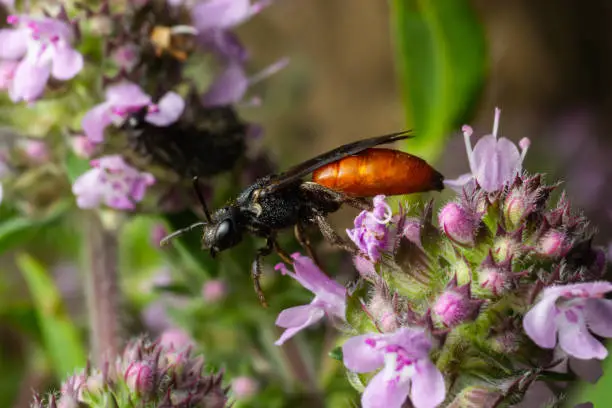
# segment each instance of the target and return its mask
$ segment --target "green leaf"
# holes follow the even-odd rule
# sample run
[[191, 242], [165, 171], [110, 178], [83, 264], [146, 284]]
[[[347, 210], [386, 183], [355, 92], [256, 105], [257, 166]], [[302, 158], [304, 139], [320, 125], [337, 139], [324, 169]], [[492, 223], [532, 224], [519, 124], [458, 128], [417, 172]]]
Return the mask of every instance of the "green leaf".
[[79, 157], [71, 151], [69, 151], [66, 156], [65, 166], [69, 181], [72, 185], [76, 180], [76, 179], [84, 173], [91, 168], [90, 161], [89, 159], [84, 159]]
[[53, 365], [57, 378], [62, 379], [79, 367], [84, 367], [86, 360], [86, 355], [77, 329], [63, 309], [62, 301], [55, 285], [44, 266], [27, 254], [19, 254], [16, 259], [18, 265], [28, 286], [35, 305], [39, 324], [45, 349]]
[[462, 124], [483, 84], [486, 67], [486, 47], [484, 33], [468, 0], [391, 0], [391, 17], [397, 57], [397, 63], [406, 111], [407, 120], [418, 136], [408, 142], [410, 152], [431, 161], [435, 160], [441, 153], [448, 134]]
[[0, 221], [0, 254], [25, 242], [31, 239], [39, 232], [41, 228], [59, 219], [66, 211], [71, 206], [66, 202], [60, 202], [43, 217], [38, 219], [29, 217], [14, 216], [5, 220]]
[[343, 361], [343, 352], [341, 347], [339, 346], [329, 352], [329, 357], [336, 360], [341, 361]]

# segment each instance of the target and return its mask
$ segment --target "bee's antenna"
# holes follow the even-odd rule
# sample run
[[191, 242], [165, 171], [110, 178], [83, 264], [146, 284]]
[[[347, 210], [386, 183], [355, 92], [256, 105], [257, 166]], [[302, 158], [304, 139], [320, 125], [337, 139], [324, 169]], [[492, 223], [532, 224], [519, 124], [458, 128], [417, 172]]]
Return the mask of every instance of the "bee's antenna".
[[160, 246], [162, 246], [166, 245], [169, 241], [194, 229], [198, 227], [203, 226], [209, 224], [206, 222], [197, 222], [185, 228], [176, 231], [166, 236], [160, 240]]
[[203, 195], [199, 187], [198, 176], [194, 176], [193, 179], [193, 187], [204, 212], [206, 219], [208, 223], [212, 223], [212, 220], [211, 215], [207, 206]]

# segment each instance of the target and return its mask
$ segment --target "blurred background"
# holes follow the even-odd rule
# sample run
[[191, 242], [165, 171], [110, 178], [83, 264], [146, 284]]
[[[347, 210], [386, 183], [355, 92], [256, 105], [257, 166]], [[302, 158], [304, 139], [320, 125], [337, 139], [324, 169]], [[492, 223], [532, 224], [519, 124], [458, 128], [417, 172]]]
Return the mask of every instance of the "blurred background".
[[[450, 179], [469, 170], [460, 125], [470, 123], [478, 136], [491, 132], [494, 106], [502, 109], [500, 134], [516, 141], [527, 136], [532, 142], [524, 167], [531, 173], [546, 172], [549, 181], [561, 179], [573, 206], [583, 209], [599, 232], [596, 243], [605, 247], [612, 238], [612, 189], [607, 179], [612, 175], [612, 114], [612, 3], [606, 0], [577, 1], [475, 0], [465, 3], [475, 19], [465, 23], [465, 10], [445, 10], [439, 1], [414, 2], [357, 0], [279, 0], [264, 12], [236, 30], [253, 56], [252, 65], [261, 67], [280, 57], [291, 57], [290, 66], [257, 87], [264, 101], [261, 107], [243, 109], [242, 114], [262, 124], [266, 132], [262, 143], [281, 169], [341, 144], [365, 137], [411, 128], [422, 141], [407, 142], [406, 149], [423, 155]], [[171, 268], [150, 242], [149, 233], [156, 221], [138, 218], [127, 227], [126, 250], [132, 253], [122, 261], [128, 272], [120, 276], [126, 296], [125, 323], [133, 333], [146, 332], [156, 335], [173, 326], [188, 327], [213, 367], [226, 367], [231, 375], [251, 378], [255, 392], [236, 406], [281, 407], [300, 401], [307, 406], [317, 406], [321, 400], [304, 397], [325, 392], [329, 406], [356, 406], [356, 395], [333, 362], [304, 367], [302, 359], [323, 361], [329, 348], [330, 328], [321, 327], [280, 352], [248, 346], [250, 358], [229, 362], [233, 347], [244, 347], [243, 339], [258, 336], [260, 343], [273, 342], [279, 332], [273, 329], [273, 315], [263, 321], [259, 312], [245, 313], [236, 299], [251, 286], [245, 271], [242, 286], [231, 289], [232, 297], [202, 306], [202, 301], [150, 289], [157, 283], [171, 282]], [[49, 269], [62, 302], [39, 305], [29, 297], [30, 289], [14, 262], [14, 251], [2, 257], [0, 287], [0, 406], [29, 407], [32, 389], [51, 389], [59, 383], [44, 345], [37, 340], [41, 330], [36, 307], [65, 307], [81, 338], [86, 338], [82, 271], [72, 262], [55, 262]], [[425, 15], [425, 22], [436, 13], [457, 32], [437, 32], [438, 39], [451, 38], [457, 48], [450, 54], [423, 51], [429, 40], [413, 35], [403, 39], [399, 33], [403, 24], [400, 8]], [[612, 384], [612, 375], [607, 375], [595, 387], [584, 385], [577, 401], [590, 400], [605, 407], [606, 384]], [[66, 224], [41, 237], [38, 246], [56, 239], [61, 232], [67, 253], [79, 244]], [[309, 296], [290, 284], [278, 284], [273, 291], [289, 285], [293, 291], [271, 308], [275, 310], [307, 301]], [[224, 350], [217, 349], [225, 333], [252, 319], [252, 327]], [[344, 212], [332, 220], [339, 231], [350, 225], [352, 213]], [[419, 86], [435, 95], [419, 108], [415, 106]], [[445, 80], [461, 76], [469, 84], [463, 87], [444, 86]], [[442, 75], [424, 80], [418, 68]], [[225, 329], [205, 325], [210, 320], [225, 321]], [[333, 263], [338, 270], [348, 269], [340, 255]], [[52, 258], [36, 247], [32, 252], [43, 259]], [[258, 325], [268, 325], [264, 336], [258, 333]], [[317, 345], [313, 348], [302, 347], [307, 339]], [[435, 147], [423, 145], [436, 137]], [[208, 297], [218, 293], [209, 287]], [[270, 369], [281, 364], [285, 370]]]

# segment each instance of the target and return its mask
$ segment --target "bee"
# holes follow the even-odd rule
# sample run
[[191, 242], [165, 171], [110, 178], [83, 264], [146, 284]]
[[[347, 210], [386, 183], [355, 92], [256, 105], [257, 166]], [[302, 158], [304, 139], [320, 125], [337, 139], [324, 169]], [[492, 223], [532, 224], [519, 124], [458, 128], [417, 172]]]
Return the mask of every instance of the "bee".
[[[211, 214], [201, 194], [198, 194], [206, 219], [171, 234], [164, 238], [160, 244], [165, 244], [171, 239], [199, 227], [203, 228], [202, 247], [209, 250], [211, 256], [237, 245], [247, 233], [266, 239], [266, 245], [257, 251], [251, 274], [256, 292], [262, 305], [267, 305], [259, 280], [261, 275], [263, 258], [275, 251], [287, 262], [291, 262], [290, 257], [279, 247], [276, 237], [279, 231], [293, 227], [298, 240], [310, 254], [312, 250], [304, 233], [305, 225], [316, 224], [325, 238], [333, 244], [354, 253], [358, 250], [338, 235], [326, 220], [327, 215], [337, 211], [344, 204], [360, 209], [371, 209], [371, 203], [365, 199], [379, 194], [394, 195], [443, 190], [443, 176], [420, 158], [397, 150], [373, 147], [412, 137], [406, 132], [400, 132], [357, 141], [344, 145], [299, 164], [282, 173], [264, 176], [242, 191], [234, 201]], [[311, 182], [303, 180], [309, 173], [313, 174]], [[194, 179], [194, 186], [198, 192], [197, 179]]]
[[195, 37], [197, 30], [190, 26], [181, 25], [170, 27], [158, 25], [153, 27], [149, 39], [154, 49], [156, 57], [160, 57], [164, 54], [168, 54], [180, 62], [185, 62], [195, 47]]
[[231, 170], [238, 161], [244, 155], [246, 148], [245, 136], [247, 131], [247, 125], [240, 120], [231, 106], [201, 108], [191, 114], [192, 118], [184, 117], [169, 126], [159, 127], [144, 120], [149, 110], [146, 106], [127, 117], [122, 127], [127, 135], [127, 140], [131, 149], [141, 156], [148, 158], [155, 163], [171, 169], [179, 175], [188, 178], [196, 176], [210, 176]]

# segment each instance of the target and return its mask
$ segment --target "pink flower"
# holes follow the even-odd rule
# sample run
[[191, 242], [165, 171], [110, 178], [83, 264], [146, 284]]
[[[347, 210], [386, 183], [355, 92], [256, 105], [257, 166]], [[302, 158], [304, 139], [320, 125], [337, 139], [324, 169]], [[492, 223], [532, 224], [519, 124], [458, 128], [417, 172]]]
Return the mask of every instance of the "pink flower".
[[197, 3], [191, 10], [191, 15], [193, 24], [199, 31], [218, 30], [227, 30], [241, 24], [260, 12], [272, 3], [272, 0], [261, 0], [251, 4], [251, 0], [207, 0]]
[[392, 210], [386, 202], [384, 195], [378, 195], [373, 199], [374, 207], [372, 211], [363, 211], [354, 219], [354, 228], [346, 230], [348, 237], [355, 243], [362, 253], [368, 256], [373, 263], [377, 261], [381, 258], [381, 253], [390, 248], [390, 236], [389, 231], [392, 221]]
[[7, 60], [20, 61], [15, 69], [9, 89], [9, 95], [14, 102], [23, 101], [29, 102], [41, 97], [50, 75], [59, 80], [68, 80], [74, 77], [82, 70], [84, 62], [81, 54], [71, 47], [74, 37], [73, 28], [65, 22], [50, 18], [34, 18], [27, 16], [20, 16], [12, 15], [7, 18], [8, 23], [16, 27], [12, 29], [0, 29], [0, 58]]
[[480, 308], [483, 302], [482, 300], [473, 299], [471, 295], [470, 282], [464, 285], [458, 286], [456, 277], [454, 277], [447, 286], [444, 292], [442, 292], [435, 302], [432, 309], [433, 313], [433, 317], [447, 327], [453, 327], [468, 321], [474, 320], [477, 316]]
[[608, 353], [606, 349], [590, 332], [608, 338], [612, 338], [612, 300], [605, 299], [604, 295], [612, 290], [612, 282], [590, 282], [551, 287], [544, 289], [540, 297], [540, 301], [526, 314], [523, 320], [523, 327], [528, 336], [540, 347], [550, 349], [555, 347], [558, 341], [561, 348], [566, 353], [579, 359], [604, 359]]
[[294, 261], [293, 265], [295, 273], [289, 272], [284, 264], [279, 264], [274, 268], [297, 280], [301, 285], [315, 294], [315, 298], [307, 305], [293, 307], [282, 311], [276, 321], [276, 325], [287, 329], [277, 341], [275, 345], [281, 345], [290, 338], [303, 329], [318, 322], [326, 315], [344, 320], [346, 305], [346, 288], [336, 282], [323, 273], [310, 258], [296, 254], [292, 254]]
[[205, 282], [202, 287], [202, 297], [206, 303], [215, 303], [219, 302], [224, 299], [227, 294], [227, 286], [225, 282], [221, 280], [217, 279], [213, 279]]
[[514, 178], [522, 169], [522, 163], [529, 146], [529, 139], [523, 138], [520, 143], [522, 150], [520, 154], [516, 145], [508, 139], [503, 137], [497, 138], [501, 110], [496, 108], [492, 134], [483, 136], [476, 144], [472, 150], [470, 138], [473, 133], [473, 129], [466, 125], [462, 127], [471, 172], [460, 176], [455, 180], [445, 180], [444, 184], [460, 192], [465, 185], [475, 179], [486, 192], [493, 192], [502, 189], [507, 183], [512, 182]]
[[251, 377], [245, 376], [240, 376], [234, 378], [232, 382], [232, 389], [236, 398], [240, 400], [248, 399], [257, 393], [259, 387], [257, 381]]
[[206, 106], [222, 106], [234, 104], [242, 101], [249, 87], [273, 75], [288, 65], [289, 58], [282, 58], [251, 77], [247, 77], [245, 70], [241, 63], [235, 61], [229, 62], [221, 73], [211, 85], [207, 91], [202, 97], [202, 103]]
[[164, 331], [161, 335], [159, 339], [159, 344], [165, 349], [171, 351], [182, 351], [194, 345], [194, 342], [190, 335], [183, 330], [178, 328], [171, 328]]
[[95, 150], [96, 145], [89, 140], [86, 136], [82, 136], [74, 136], [71, 141], [71, 146], [73, 151], [78, 157], [83, 158], [90, 158], [93, 154]]
[[45, 162], [49, 160], [49, 150], [45, 142], [41, 140], [36, 140], [31, 139], [25, 140], [22, 144], [22, 148], [26, 156], [34, 163], [40, 164]]
[[455, 202], [450, 202], [443, 207], [438, 216], [440, 227], [451, 240], [462, 245], [473, 245], [479, 225], [480, 220], [473, 214], [464, 208], [459, 204]]
[[5, 90], [10, 88], [12, 82], [17, 68], [19, 64], [19, 61], [5, 60], [0, 60], [0, 90]]
[[135, 209], [135, 202], [142, 201], [147, 187], [154, 184], [155, 180], [152, 174], [141, 172], [130, 166], [118, 155], [102, 157], [91, 162], [93, 168], [82, 175], [73, 183], [72, 191], [77, 197], [77, 206], [85, 209], [98, 207], [102, 202], [112, 208], [124, 210], [131, 210]]
[[184, 110], [185, 102], [179, 95], [173, 92], [166, 93], [157, 104], [152, 104], [150, 96], [144, 93], [138, 85], [126, 81], [106, 88], [106, 101], [96, 106], [86, 113], [82, 120], [82, 126], [85, 134], [93, 143], [101, 143], [104, 138], [104, 130], [110, 123], [122, 124], [130, 113], [136, 112], [146, 106], [149, 108], [146, 117], [146, 121], [157, 126], [166, 126], [178, 120]]
[[415, 408], [431, 408], [436, 407], [444, 401], [446, 392], [444, 379], [441, 373], [429, 358], [429, 352], [431, 348], [431, 342], [425, 333], [421, 330], [403, 327], [392, 333], [386, 334], [372, 333], [358, 336], [348, 339], [342, 347], [344, 364], [349, 370], [359, 373], [370, 372], [384, 366], [370, 381], [362, 396], [362, 408], [401, 408], [408, 397]]

